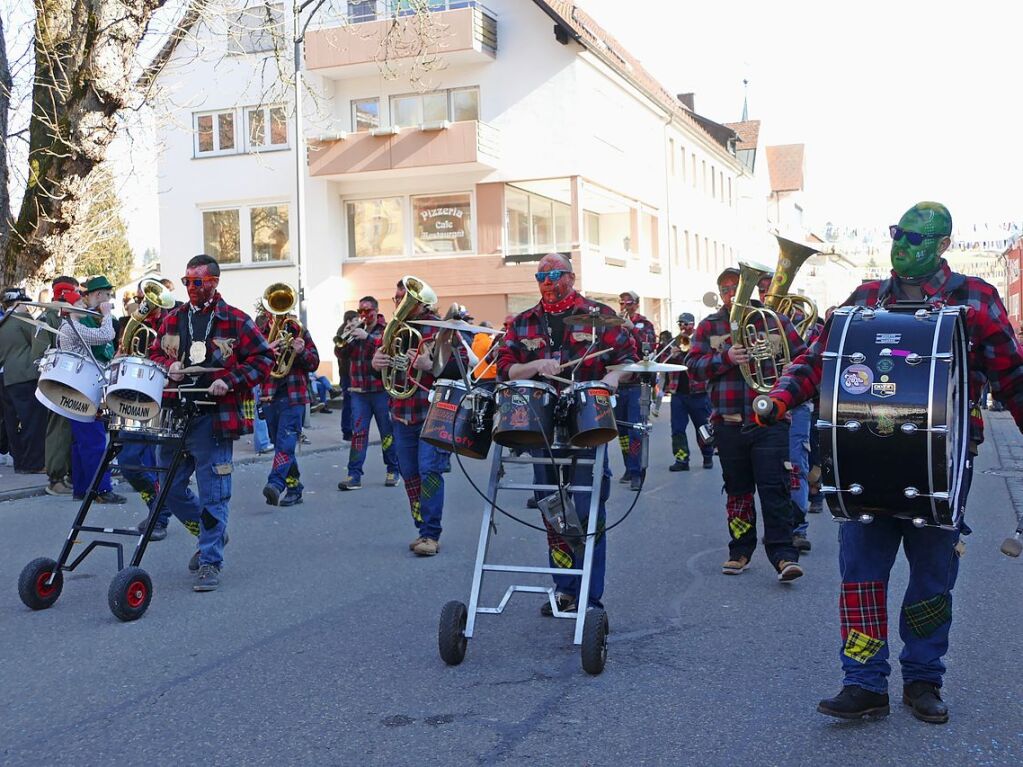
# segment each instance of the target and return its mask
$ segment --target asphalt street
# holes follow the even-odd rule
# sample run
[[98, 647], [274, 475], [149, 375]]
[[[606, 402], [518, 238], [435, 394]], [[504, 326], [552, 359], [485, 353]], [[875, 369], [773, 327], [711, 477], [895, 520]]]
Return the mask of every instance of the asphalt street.
[[[609, 534], [606, 604], [612, 631], [606, 670], [596, 678], [583, 673], [570, 622], [540, 617], [538, 595], [517, 595], [502, 616], [481, 616], [463, 664], [448, 668], [437, 654], [439, 609], [451, 598], [467, 601], [483, 504], [455, 463], [448, 480], [441, 554], [419, 559], [406, 549], [415, 534], [402, 488], [385, 488], [378, 447], [372, 447], [363, 491], [338, 493], [345, 451], [300, 458], [307, 490], [304, 505], [285, 509], [266, 507], [260, 494], [268, 463], [237, 466], [223, 585], [216, 593], [194, 594], [186, 567], [194, 540], [175, 522], [166, 541], [152, 544], [142, 564], [153, 577], [155, 596], [146, 616], [134, 623], [119, 623], [107, 608], [107, 589], [116, 567], [112, 551], [98, 551], [65, 580], [63, 595], [49, 611], [31, 612], [18, 599], [16, 584], [21, 567], [37, 556], [56, 557], [76, 509], [73, 502], [42, 497], [0, 504], [0, 764], [565, 765], [1017, 765], [1023, 758], [1023, 688], [1017, 672], [1023, 655], [1023, 562], [1000, 555], [998, 545], [1015, 526], [1004, 456], [991, 436], [983, 447], [967, 516], [973, 527], [958, 582], [945, 692], [953, 717], [946, 727], [918, 723], [900, 703], [901, 683], [895, 663], [892, 716], [873, 722], [841, 722], [815, 713], [816, 700], [839, 692], [837, 529], [829, 514], [811, 516], [812, 553], [802, 559], [808, 574], [792, 585], [782, 585], [759, 550], [749, 571], [735, 578], [719, 574], [727, 542], [719, 468], [670, 474], [666, 412], [655, 426], [649, 478], [633, 516]], [[544, 535], [502, 518], [491, 551], [496, 562], [544, 565]], [[126, 526], [142, 516], [142, 503], [133, 495], [128, 507], [96, 511], [90, 521]], [[615, 481], [608, 512], [612, 522], [626, 509], [634, 495]], [[896, 614], [908, 572], [901, 557], [891, 584], [890, 614]], [[505, 493], [500, 500], [535, 523], [522, 494]], [[490, 462], [464, 461], [472, 477], [482, 485]], [[494, 577], [484, 593], [492, 604], [511, 579]], [[621, 454], [614, 448], [611, 467], [621, 474]], [[892, 656], [902, 647], [892, 621]], [[517, 580], [544, 585], [544, 577]], [[526, 481], [525, 466], [511, 471]]]

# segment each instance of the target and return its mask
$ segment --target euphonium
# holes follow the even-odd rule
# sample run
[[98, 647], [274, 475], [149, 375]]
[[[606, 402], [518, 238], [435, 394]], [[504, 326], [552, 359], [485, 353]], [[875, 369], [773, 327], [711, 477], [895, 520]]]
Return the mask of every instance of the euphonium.
[[422, 333], [406, 321], [418, 305], [433, 306], [438, 299], [432, 288], [422, 280], [408, 274], [401, 281], [407, 291], [384, 330], [380, 350], [391, 358], [391, 365], [383, 370], [381, 374], [383, 386], [390, 396], [396, 399], [407, 399], [413, 396], [420, 383], [423, 371], [409, 369], [412, 359], [410, 352], [414, 350], [418, 353], [422, 344]]
[[[740, 365], [740, 370], [748, 386], [761, 394], [767, 394], [780, 377], [781, 371], [791, 360], [791, 352], [786, 334], [777, 314], [772, 309], [751, 305], [750, 299], [759, 281], [771, 273], [764, 266], [739, 262], [740, 277], [729, 315], [732, 344], [746, 347], [750, 357], [749, 361]], [[777, 352], [773, 338], [777, 338], [780, 343]]]
[[820, 252], [812, 247], [775, 235], [779, 245], [779, 257], [773, 280], [763, 304], [778, 314], [784, 314], [791, 320], [800, 336], [805, 339], [816, 323], [819, 315], [816, 305], [809, 297], [789, 293], [796, 274], [808, 258]]
[[296, 358], [293, 340], [302, 334], [303, 327], [296, 319], [288, 316], [297, 303], [297, 292], [288, 284], [278, 282], [267, 287], [261, 298], [261, 306], [273, 317], [266, 336], [268, 342], [272, 344], [279, 339], [283, 340], [269, 376], [275, 379], [281, 379], [288, 375]]
[[141, 281], [139, 288], [144, 297], [134, 312], [130, 316], [125, 326], [118, 351], [124, 355], [148, 357], [148, 347], [151, 342], [150, 336], [156, 337], [156, 333], [143, 322], [157, 308], [165, 310], [174, 307], [174, 300], [172, 294], [156, 279], [148, 278]]

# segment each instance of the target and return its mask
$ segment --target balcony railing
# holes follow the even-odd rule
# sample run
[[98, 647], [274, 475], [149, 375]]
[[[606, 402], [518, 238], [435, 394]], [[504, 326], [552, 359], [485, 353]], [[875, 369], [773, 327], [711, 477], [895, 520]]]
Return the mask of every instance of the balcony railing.
[[[334, 23], [341, 22], [352, 24], [365, 23], [399, 17], [413, 16], [417, 11], [408, 0], [366, 0], [362, 2], [348, 2], [348, 13], [334, 15]], [[483, 4], [474, 0], [430, 0], [427, 5], [427, 10], [435, 12], [468, 8], [480, 8], [493, 18], [497, 16]]]

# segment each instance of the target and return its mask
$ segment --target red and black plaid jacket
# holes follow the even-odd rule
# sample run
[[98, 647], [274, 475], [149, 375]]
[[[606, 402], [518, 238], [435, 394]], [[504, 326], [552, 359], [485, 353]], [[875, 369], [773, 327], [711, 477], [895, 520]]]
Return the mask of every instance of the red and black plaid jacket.
[[[728, 311], [723, 308], [703, 319], [697, 326], [685, 362], [692, 383], [704, 383], [707, 387], [713, 409], [712, 420], [740, 421], [753, 424], [752, 411], [752, 402], [759, 393], [746, 385], [740, 367], [728, 360], [728, 351], [732, 345]], [[793, 358], [802, 353], [806, 347], [789, 319], [783, 314], [780, 319]], [[764, 328], [758, 317], [754, 322], [755, 328], [761, 332]], [[751, 301], [753, 306], [760, 306], [759, 302]]]
[[[318, 369], [319, 363], [318, 351], [307, 329], [303, 328], [302, 335], [305, 345], [303, 352], [297, 355], [289, 372], [285, 377], [278, 379], [268, 375], [261, 385], [261, 400], [270, 401], [276, 397], [279, 390], [284, 387], [289, 405], [304, 405], [310, 402], [308, 391], [308, 374]], [[266, 336], [270, 330], [271, 318], [267, 315], [261, 315], [256, 322], [257, 328]]]
[[[953, 272], [943, 258], [939, 270], [921, 286], [927, 301], [937, 306], [968, 306], [965, 321], [969, 345], [968, 360], [971, 413], [970, 439], [979, 445], [983, 440], [983, 418], [977, 405], [984, 382], [990, 380], [992, 395], [1008, 408], [1018, 426], [1023, 430], [1023, 355], [1010, 326], [1004, 306], [996, 289], [983, 280]], [[771, 394], [790, 408], [813, 397], [818, 391], [822, 373], [823, 353], [826, 349], [830, 327], [829, 320], [809, 350], [795, 359]], [[903, 294], [897, 277], [893, 272], [890, 280], [865, 282], [853, 292], [843, 305], [880, 307], [908, 297]]]
[[[213, 380], [222, 379], [229, 385], [229, 392], [219, 399], [214, 418], [214, 433], [217, 438], [235, 439], [252, 431], [253, 400], [252, 387], [263, 382], [273, 362], [273, 355], [264, 337], [250, 317], [240, 310], [229, 305], [217, 293], [213, 303], [209, 329], [206, 339], [206, 359], [202, 364], [209, 367], [222, 367], [224, 371], [200, 378], [202, 386]], [[166, 314], [157, 337], [149, 350], [149, 358], [167, 367], [180, 359], [187, 367], [189, 349], [181, 343], [181, 327], [186, 322], [190, 304], [185, 303]]]
[[[433, 375], [428, 372], [419, 372], [410, 366], [409, 375], [421, 375], [419, 381], [421, 385], [415, 388], [415, 393], [412, 397], [402, 400], [390, 398], [389, 408], [392, 419], [408, 426], [419, 424], [425, 420], [430, 404], [429, 398], [434, 379]], [[427, 326], [413, 325], [421, 334], [424, 342], [432, 339], [439, 332], [438, 328]], [[431, 311], [425, 311], [420, 315], [410, 319], [421, 320], [436, 320], [440, 319], [438, 315]], [[408, 350], [399, 349], [403, 352]]]
[[[509, 380], [508, 371], [511, 366], [551, 356], [550, 341], [546, 335], [542, 303], [538, 304], [516, 316], [498, 352], [497, 361], [498, 379], [504, 381]], [[636, 343], [631, 333], [622, 325], [598, 329], [599, 339], [593, 351], [608, 349], [605, 353], [585, 361], [577, 369], [574, 378], [579, 381], [592, 381], [602, 379], [609, 365], [629, 363], [637, 360]], [[561, 348], [561, 359], [565, 361], [579, 359], [591, 351], [593, 327], [565, 325]], [[587, 313], [591, 308], [599, 309], [599, 316], [616, 317], [616, 313], [608, 306], [586, 298], [576, 292], [574, 304], [567, 314]]]
[[[701, 395], [706, 393], [707, 389], [706, 384], [702, 381], [694, 381], [687, 371], [683, 372], [668, 373], [666, 379], [665, 393], [678, 393], [682, 395]], [[664, 355], [660, 359], [668, 363], [686, 365], [686, 353], [681, 350], [677, 342], [673, 346], [672, 351]]]
[[350, 391], [361, 393], [383, 392], [383, 387], [380, 373], [371, 367], [371, 361], [374, 354], [381, 344], [383, 333], [386, 323], [381, 314], [377, 314], [377, 320], [373, 327], [366, 329], [368, 334], [366, 339], [353, 339], [347, 346], [350, 365], [349, 371], [350, 377]]

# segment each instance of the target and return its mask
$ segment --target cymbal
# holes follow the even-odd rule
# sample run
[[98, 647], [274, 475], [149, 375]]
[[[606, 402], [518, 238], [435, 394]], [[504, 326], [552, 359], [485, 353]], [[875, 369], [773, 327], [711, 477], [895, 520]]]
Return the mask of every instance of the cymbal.
[[487, 333], [495, 336], [500, 330], [483, 326], [472, 325], [462, 320], [409, 320], [408, 323], [413, 324], [476, 333]]
[[29, 301], [25, 302], [20, 302], [21, 305], [57, 309], [65, 312], [99, 317], [103, 315], [99, 311], [76, 307], [70, 304], [63, 302], [34, 302]]
[[599, 327], [612, 327], [624, 324], [624, 320], [620, 317], [595, 314], [579, 314], [569, 316], [564, 318], [564, 323], [571, 325], [585, 325]]
[[609, 366], [608, 369], [624, 372], [637, 373], [683, 372], [687, 370], [687, 366], [683, 365], [643, 360], [644, 361]]
[[35, 326], [38, 328], [48, 331], [54, 334], [58, 334], [58, 330], [54, 328], [44, 321], [34, 319], [27, 315], [24, 315], [16, 312], [11, 314], [11, 316], [24, 322]]

